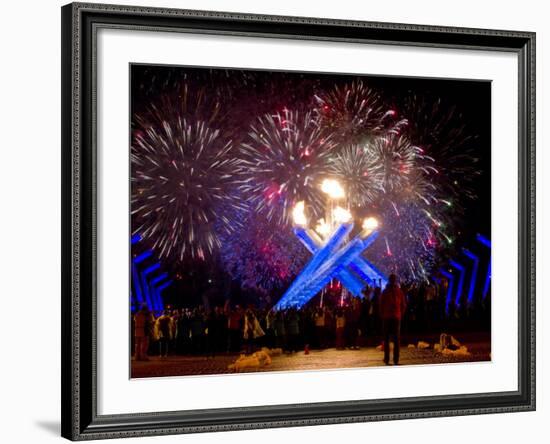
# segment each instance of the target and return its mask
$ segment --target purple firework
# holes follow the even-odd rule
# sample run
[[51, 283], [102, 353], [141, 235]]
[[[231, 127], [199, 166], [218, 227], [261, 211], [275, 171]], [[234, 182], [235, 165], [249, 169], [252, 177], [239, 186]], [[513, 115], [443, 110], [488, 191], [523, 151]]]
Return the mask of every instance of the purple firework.
[[238, 159], [230, 154], [232, 147], [231, 141], [223, 140], [218, 129], [211, 129], [204, 121], [191, 121], [181, 117], [158, 123], [139, 120], [140, 126], [134, 132], [131, 157], [132, 165], [132, 203], [133, 231], [148, 240], [157, 251], [160, 257], [173, 256], [180, 260], [187, 257], [203, 258], [219, 247], [220, 243], [215, 226], [222, 226], [222, 231], [230, 232], [235, 225], [220, 208], [243, 208], [233, 192], [236, 184], [235, 172], [239, 163]]
[[283, 225], [290, 223], [291, 211], [295, 203], [302, 200], [307, 201], [313, 214], [321, 214], [324, 199], [320, 190], [321, 180], [327, 176], [332, 152], [337, 146], [331, 135], [327, 135], [320, 127], [318, 122], [311, 113], [302, 113], [286, 110], [281, 113], [269, 114], [259, 118], [251, 125], [248, 138], [241, 146], [241, 162], [240, 166], [241, 182], [240, 190], [246, 195], [249, 203], [254, 210], [265, 215], [268, 220], [274, 220]]

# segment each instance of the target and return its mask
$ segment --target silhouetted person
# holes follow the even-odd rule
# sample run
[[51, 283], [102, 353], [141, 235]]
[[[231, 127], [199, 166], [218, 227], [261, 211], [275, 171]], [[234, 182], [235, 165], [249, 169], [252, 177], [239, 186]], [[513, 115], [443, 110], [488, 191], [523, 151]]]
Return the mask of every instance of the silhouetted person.
[[371, 318], [371, 329], [374, 335], [378, 336], [381, 332], [380, 319], [380, 307], [381, 287], [376, 286], [374, 289], [372, 295], [369, 314]]
[[326, 348], [325, 329], [326, 320], [325, 315], [325, 310], [321, 307], [316, 310], [313, 316], [315, 326], [317, 343], [316, 345], [320, 348]]
[[228, 334], [227, 352], [239, 352], [241, 348], [241, 332], [243, 328], [244, 324], [243, 313], [241, 309], [238, 305], [232, 310], [230, 310], [228, 304], [226, 306], [226, 310]]
[[287, 345], [287, 341], [284, 314], [281, 310], [276, 313], [274, 324], [275, 340], [275, 347], [278, 348], [286, 349]]
[[255, 351], [259, 338], [263, 337], [265, 334], [257, 318], [252, 310], [248, 309], [245, 314], [244, 319], [244, 324], [243, 333], [244, 339], [246, 343], [246, 353], [251, 354]]
[[135, 350], [135, 359], [139, 361], [148, 361], [147, 351], [149, 346], [149, 341], [155, 321], [153, 315], [149, 310], [146, 304], [143, 304], [134, 317]]
[[287, 351], [291, 353], [299, 351], [299, 345], [298, 345], [300, 334], [300, 318], [298, 312], [294, 309], [290, 309], [287, 313], [285, 321], [285, 329], [287, 337]]
[[172, 319], [168, 310], [165, 310], [161, 316], [156, 320], [156, 326], [158, 334], [159, 350], [159, 354], [161, 358], [168, 356], [168, 347], [170, 342], [172, 338], [173, 328], [173, 323]]
[[380, 303], [380, 313], [383, 324], [384, 350], [384, 361], [386, 365], [389, 364], [390, 340], [394, 342], [393, 362], [397, 365], [399, 362], [400, 336], [400, 326], [402, 318], [406, 308], [406, 300], [404, 295], [397, 282], [397, 276], [394, 274], [390, 274], [388, 283], [381, 296]]
[[199, 308], [195, 308], [193, 315], [190, 321], [190, 330], [192, 350], [192, 354], [199, 354], [203, 352], [204, 344], [205, 325], [203, 313]]

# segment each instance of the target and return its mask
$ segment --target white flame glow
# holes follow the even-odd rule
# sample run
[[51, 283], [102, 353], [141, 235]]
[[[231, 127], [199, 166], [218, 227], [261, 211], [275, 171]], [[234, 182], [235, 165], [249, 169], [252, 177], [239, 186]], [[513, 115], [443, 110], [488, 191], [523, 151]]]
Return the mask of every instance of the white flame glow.
[[321, 185], [321, 190], [332, 198], [335, 199], [340, 199], [345, 197], [344, 189], [342, 187], [336, 180], [330, 179], [324, 179]]
[[298, 202], [297, 202], [292, 211], [293, 220], [296, 225], [305, 226], [307, 225], [307, 219], [305, 215], [305, 206], [304, 201], [300, 201]]
[[330, 225], [326, 223], [324, 219], [320, 219], [317, 224], [315, 228], [316, 232], [323, 236], [326, 236], [331, 232]]
[[342, 223], [346, 223], [350, 221], [352, 217], [350, 212], [347, 210], [341, 207], [336, 207], [333, 211], [333, 217], [336, 222]]
[[377, 228], [379, 224], [377, 219], [373, 217], [369, 217], [364, 219], [362, 227], [365, 230], [371, 231]]

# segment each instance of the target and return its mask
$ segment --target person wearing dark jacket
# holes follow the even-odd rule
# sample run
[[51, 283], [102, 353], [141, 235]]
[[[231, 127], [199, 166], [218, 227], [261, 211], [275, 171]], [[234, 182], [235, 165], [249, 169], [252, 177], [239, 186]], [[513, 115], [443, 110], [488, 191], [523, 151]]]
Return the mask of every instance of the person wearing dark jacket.
[[380, 301], [380, 315], [383, 325], [384, 349], [384, 361], [387, 366], [389, 364], [390, 342], [393, 338], [394, 345], [393, 361], [396, 366], [399, 362], [400, 336], [400, 324], [406, 308], [406, 300], [404, 294], [397, 282], [397, 276], [394, 274], [390, 274], [388, 283], [381, 296]]

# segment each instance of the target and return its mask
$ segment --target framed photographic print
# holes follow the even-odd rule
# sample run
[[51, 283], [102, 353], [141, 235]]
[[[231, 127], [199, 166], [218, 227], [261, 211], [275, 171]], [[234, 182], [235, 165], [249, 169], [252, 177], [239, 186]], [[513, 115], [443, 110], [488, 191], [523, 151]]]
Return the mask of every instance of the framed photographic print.
[[62, 8], [62, 436], [76, 440], [534, 410], [535, 406], [535, 124], [535, 34], [521, 32], [73, 3]]

